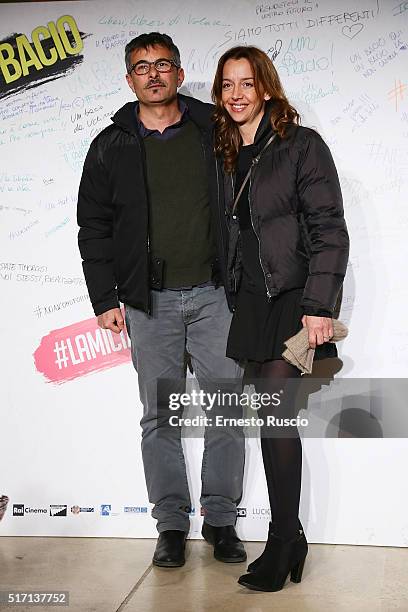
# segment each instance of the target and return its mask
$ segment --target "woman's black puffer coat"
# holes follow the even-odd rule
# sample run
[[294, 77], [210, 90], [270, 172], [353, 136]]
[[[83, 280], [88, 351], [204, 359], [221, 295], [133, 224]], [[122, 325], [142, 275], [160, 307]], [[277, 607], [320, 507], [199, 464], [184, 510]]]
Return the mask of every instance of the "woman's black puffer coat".
[[[249, 191], [249, 200], [252, 224], [259, 241], [259, 256], [265, 279], [265, 293], [269, 298], [291, 288], [304, 287], [302, 306], [305, 314], [331, 317], [345, 276], [349, 251], [349, 239], [343, 212], [342, 196], [337, 172], [330, 150], [320, 135], [313, 129], [290, 124], [287, 130], [287, 137], [282, 139], [277, 135], [256, 164], [252, 166]], [[228, 276], [229, 288], [232, 292], [237, 288], [242, 268], [237, 223], [231, 220], [231, 233]], [[265, 113], [255, 137], [255, 154], [259, 153], [273, 132], [269, 120], [269, 113]], [[227, 215], [231, 211], [234, 198], [234, 175], [224, 174], [225, 200], [227, 204]]]

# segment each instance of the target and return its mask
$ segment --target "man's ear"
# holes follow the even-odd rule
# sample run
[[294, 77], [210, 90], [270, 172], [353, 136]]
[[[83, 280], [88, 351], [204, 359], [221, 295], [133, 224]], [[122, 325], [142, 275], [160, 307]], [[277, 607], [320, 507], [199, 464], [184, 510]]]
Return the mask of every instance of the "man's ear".
[[135, 93], [135, 92], [132, 79], [130, 75], [127, 73], [125, 76], [127, 82], [129, 86], [133, 93]]
[[179, 68], [178, 71], [178, 76], [177, 87], [180, 87], [184, 81], [185, 75], [183, 68]]

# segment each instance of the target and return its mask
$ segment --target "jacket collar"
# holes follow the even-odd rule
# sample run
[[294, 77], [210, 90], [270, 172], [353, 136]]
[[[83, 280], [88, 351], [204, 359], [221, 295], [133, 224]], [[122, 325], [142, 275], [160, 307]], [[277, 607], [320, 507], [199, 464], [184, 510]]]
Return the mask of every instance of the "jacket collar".
[[111, 117], [111, 121], [116, 125], [126, 131], [135, 135], [139, 134], [138, 133], [138, 129], [136, 115], [136, 110], [139, 103], [135, 101], [131, 101], [133, 102], [128, 102], [124, 105]]
[[272, 129], [270, 117], [273, 106], [273, 100], [268, 100], [265, 105], [265, 110], [263, 116], [255, 134], [254, 141], [254, 155], [257, 155], [264, 145], [269, 137], [274, 133], [274, 130]]

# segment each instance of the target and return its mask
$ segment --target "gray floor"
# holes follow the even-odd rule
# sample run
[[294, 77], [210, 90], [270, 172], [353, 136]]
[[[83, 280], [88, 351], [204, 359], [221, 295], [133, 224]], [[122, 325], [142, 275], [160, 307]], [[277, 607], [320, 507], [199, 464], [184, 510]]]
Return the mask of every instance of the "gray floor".
[[[177, 612], [238, 612], [262, 612], [267, 610], [367, 612], [399, 610], [408, 612], [408, 552], [406, 548], [330, 545], [310, 545], [301, 584], [288, 581], [282, 591], [275, 593], [256, 593], [239, 586], [235, 580], [245, 571], [246, 564], [223, 564], [213, 559], [211, 546], [200, 540], [187, 541], [187, 563], [183, 568], [163, 569], [152, 567], [151, 560], [156, 540], [34, 537], [2, 537], [0, 541], [0, 590], [12, 589], [37, 590], [66, 590], [70, 592], [70, 608], [35, 606], [0, 606], [0, 610], [19, 610], [67, 609], [71, 612]], [[262, 543], [246, 543], [249, 560], [255, 558], [263, 548]]]

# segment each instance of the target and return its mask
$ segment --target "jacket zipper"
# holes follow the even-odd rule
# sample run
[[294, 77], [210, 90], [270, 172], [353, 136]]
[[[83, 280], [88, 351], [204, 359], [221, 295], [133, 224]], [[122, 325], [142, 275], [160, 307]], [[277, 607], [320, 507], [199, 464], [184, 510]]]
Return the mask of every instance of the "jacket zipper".
[[[152, 311], [151, 307], [151, 303], [150, 276], [150, 260], [151, 262], [150, 253], [150, 239], [149, 216], [149, 203], [147, 200], [147, 239], [146, 243], [147, 251], [147, 261], [148, 265], [147, 282], [147, 294], [148, 298], [147, 305], [147, 313], [150, 317]], [[138, 135], [135, 135], [139, 148], [141, 156], [142, 163], [142, 167], [146, 189], [146, 196], [148, 201], [147, 188], [147, 179], [145, 169], [145, 161], [144, 152]]]
[[[256, 232], [253, 220], [251, 204], [251, 197], [252, 175], [252, 169], [249, 181], [248, 202], [251, 222], [253, 230], [257, 238], [258, 242], [258, 252], [259, 260], [263, 273], [267, 296], [268, 301], [270, 301], [272, 297], [267, 284], [265, 270], [262, 262], [261, 255], [261, 251], [260, 238]], [[258, 158], [254, 158], [253, 163], [253, 167], [257, 164], [259, 160]]]
[[[234, 289], [234, 293], [238, 292], [237, 291], [237, 283], [235, 271], [235, 269], [233, 266], [232, 270]], [[232, 174], [231, 175], [232, 197], [233, 201], [234, 201], [235, 197], [235, 193], [234, 180]], [[237, 218], [237, 216], [235, 214], [231, 216], [235, 221]]]
[[[220, 196], [220, 190], [219, 173], [216, 154], [215, 153], [215, 145], [214, 148], [214, 160], [216, 172], [217, 190], [217, 204], [219, 220], [220, 226], [219, 231], [221, 239], [221, 245], [223, 257], [227, 256], [224, 243], [223, 228], [223, 224], [224, 222], [221, 215]], [[221, 266], [223, 265], [223, 261], [220, 261], [219, 264]], [[224, 205], [223, 208], [224, 210]]]

